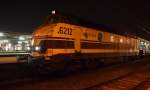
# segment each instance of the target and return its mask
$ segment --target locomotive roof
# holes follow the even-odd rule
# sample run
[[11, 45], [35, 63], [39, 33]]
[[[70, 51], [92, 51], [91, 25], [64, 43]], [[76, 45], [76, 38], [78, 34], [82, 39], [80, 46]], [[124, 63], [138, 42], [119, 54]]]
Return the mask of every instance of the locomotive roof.
[[87, 20], [83, 19], [78, 16], [74, 16], [76, 15], [60, 12], [56, 11], [58, 12], [53, 13], [48, 16], [46, 21], [45, 24], [49, 23], [53, 23], [62, 22], [71, 24], [85, 27], [92, 28], [98, 30], [100, 30], [116, 34], [128, 36], [133, 38], [137, 38], [136, 37], [135, 35], [131, 35], [128, 33], [120, 32], [116, 31], [116, 28], [114, 28], [110, 25], [104, 24], [98, 24]]
[[[108, 25], [104, 24], [98, 24], [87, 20], [83, 19], [78, 16], [77, 16], [70, 14], [61, 12], [57, 12], [54, 14], [50, 14], [47, 18], [46, 24], [47, 23], [52, 19], [50, 18], [53, 18], [58, 19], [58, 18], [60, 19], [59, 20], [55, 22], [63, 22], [76, 25], [82, 26], [95, 29], [100, 30], [107, 31], [112, 29], [112, 27]], [[57, 18], [55, 17], [59, 17]]]

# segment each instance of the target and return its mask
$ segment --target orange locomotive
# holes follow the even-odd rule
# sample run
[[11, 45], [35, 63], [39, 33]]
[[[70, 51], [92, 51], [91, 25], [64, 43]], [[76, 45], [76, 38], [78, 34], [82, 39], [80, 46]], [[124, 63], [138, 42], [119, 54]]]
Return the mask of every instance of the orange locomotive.
[[[94, 28], [89, 26], [78, 24], [76, 24], [70, 21], [77, 21], [66, 16], [62, 16], [58, 14], [53, 11], [48, 20], [46, 24], [43, 25], [33, 32], [32, 43], [32, 50], [31, 54], [28, 58], [28, 62], [37, 62], [42, 60], [43, 61], [47, 63], [60, 62], [64, 62], [77, 60], [100, 60], [98, 61], [104, 60], [102, 61], [108, 60], [113, 58], [128, 57], [137, 57], [139, 54], [140, 38], [136, 37], [137, 36], [122, 35], [106, 32], [102, 29]], [[118, 58], [113, 60], [117, 62]]]

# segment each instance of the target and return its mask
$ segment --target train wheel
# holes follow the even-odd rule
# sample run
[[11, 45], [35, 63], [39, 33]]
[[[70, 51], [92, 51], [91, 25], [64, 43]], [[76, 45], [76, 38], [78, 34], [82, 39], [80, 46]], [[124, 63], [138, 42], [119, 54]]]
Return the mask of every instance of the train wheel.
[[71, 62], [71, 59], [67, 57], [61, 55], [59, 56], [58, 56], [54, 58], [53, 59], [54, 62], [52, 62], [52, 67], [54, 67], [56, 72], [68, 72], [69, 71], [69, 67]]
[[88, 65], [88, 64], [87, 60], [83, 59], [80, 60], [82, 70], [83, 69], [87, 69]]
[[98, 66], [98, 61], [94, 59], [82, 59], [80, 60], [82, 67], [82, 69], [90, 69], [94, 68]]
[[32, 63], [33, 73], [36, 73], [41, 75], [48, 74], [52, 71], [47, 67], [47, 66], [44, 61], [44, 59], [42, 59], [37, 62]]

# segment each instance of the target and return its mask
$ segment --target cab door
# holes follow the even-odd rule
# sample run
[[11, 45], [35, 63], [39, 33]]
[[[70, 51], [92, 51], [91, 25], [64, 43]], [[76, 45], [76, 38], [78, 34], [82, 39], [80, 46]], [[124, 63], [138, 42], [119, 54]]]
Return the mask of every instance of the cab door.
[[80, 27], [76, 26], [75, 29], [77, 30], [74, 30], [75, 34], [74, 32], [75, 35], [74, 36], [75, 40], [74, 45], [75, 51], [76, 53], [80, 53], [81, 52], [80, 48], [81, 50], [80, 46], [81, 47], [80, 43], [81, 39], [81, 31]]

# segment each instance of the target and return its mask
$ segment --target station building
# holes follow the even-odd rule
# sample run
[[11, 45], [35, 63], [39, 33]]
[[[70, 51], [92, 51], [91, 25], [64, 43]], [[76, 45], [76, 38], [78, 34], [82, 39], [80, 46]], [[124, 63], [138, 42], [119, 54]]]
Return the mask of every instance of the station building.
[[31, 38], [31, 34], [26, 33], [14, 32], [0, 32], [0, 52], [10, 52], [8, 51], [12, 52], [15, 51], [13, 52], [22, 51], [29, 51], [30, 49]]

